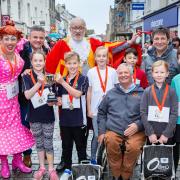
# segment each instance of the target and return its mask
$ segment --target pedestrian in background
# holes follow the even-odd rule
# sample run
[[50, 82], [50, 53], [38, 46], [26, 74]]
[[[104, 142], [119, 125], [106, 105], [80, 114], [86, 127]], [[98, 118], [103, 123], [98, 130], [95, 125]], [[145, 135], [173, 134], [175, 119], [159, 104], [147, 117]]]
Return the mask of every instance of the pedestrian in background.
[[30, 148], [34, 145], [34, 140], [32, 135], [30, 131], [25, 127], [21, 124], [21, 120], [20, 109], [18, 101], [18, 95], [19, 91], [18, 84], [18, 77], [21, 72], [23, 68], [24, 63], [23, 59], [18, 55], [20, 54], [15, 53], [15, 49], [18, 42], [22, 36], [22, 32], [21, 32], [14, 27], [14, 23], [12, 21], [8, 21], [6, 25], [0, 28], [0, 38], [1, 42], [0, 49], [0, 116], [0, 148], [1, 170], [1, 176], [4, 178], [10, 178], [10, 171], [7, 156], [11, 154], [13, 155], [12, 166], [12, 170], [18, 169], [24, 173], [31, 173], [32, 170], [24, 165], [21, 154], [24, 151]]

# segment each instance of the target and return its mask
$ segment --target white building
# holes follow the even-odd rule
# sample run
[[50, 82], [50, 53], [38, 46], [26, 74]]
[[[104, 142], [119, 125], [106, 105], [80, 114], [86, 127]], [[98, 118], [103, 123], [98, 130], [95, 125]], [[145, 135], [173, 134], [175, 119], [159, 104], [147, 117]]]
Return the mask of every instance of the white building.
[[2, 15], [10, 15], [10, 18], [15, 21], [17, 27], [21, 29], [24, 33], [24, 34], [28, 34], [29, 28], [34, 25], [40, 25], [45, 28], [45, 29], [48, 33], [50, 30], [50, 6], [53, 1], [45, 0], [0, 0], [1, 2], [1, 11], [0, 11]]
[[69, 23], [75, 16], [70, 13], [69, 13], [64, 4], [57, 4], [56, 7], [57, 12], [60, 13], [60, 17], [61, 21], [59, 25], [58, 23], [58, 28], [57, 32], [62, 35], [62, 37], [66, 36], [68, 34], [69, 28]]

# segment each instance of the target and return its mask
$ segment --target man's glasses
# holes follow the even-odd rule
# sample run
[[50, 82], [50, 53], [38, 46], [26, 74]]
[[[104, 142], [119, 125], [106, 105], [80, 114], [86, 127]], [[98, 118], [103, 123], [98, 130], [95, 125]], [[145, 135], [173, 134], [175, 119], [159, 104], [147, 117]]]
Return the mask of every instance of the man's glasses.
[[70, 28], [73, 29], [71, 30], [78, 31], [76, 30], [82, 31], [86, 28], [82, 26], [77, 27], [79, 26], [74, 26]]

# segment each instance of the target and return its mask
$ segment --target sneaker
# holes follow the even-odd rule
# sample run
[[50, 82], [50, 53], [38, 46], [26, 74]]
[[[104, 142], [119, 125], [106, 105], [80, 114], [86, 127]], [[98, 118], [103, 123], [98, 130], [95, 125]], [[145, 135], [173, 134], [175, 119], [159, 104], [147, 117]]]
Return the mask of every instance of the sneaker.
[[71, 178], [72, 175], [72, 171], [69, 169], [65, 169], [61, 177], [60, 176], [60, 180], [68, 180], [70, 176]]
[[49, 179], [52, 180], [59, 180], [59, 178], [56, 172], [56, 170], [52, 169], [54, 170], [49, 171]]
[[91, 162], [91, 164], [96, 165], [97, 165], [97, 161], [94, 159], [92, 159]]
[[34, 173], [34, 180], [42, 180], [42, 179], [46, 172], [46, 169], [44, 168], [39, 168], [39, 170]]

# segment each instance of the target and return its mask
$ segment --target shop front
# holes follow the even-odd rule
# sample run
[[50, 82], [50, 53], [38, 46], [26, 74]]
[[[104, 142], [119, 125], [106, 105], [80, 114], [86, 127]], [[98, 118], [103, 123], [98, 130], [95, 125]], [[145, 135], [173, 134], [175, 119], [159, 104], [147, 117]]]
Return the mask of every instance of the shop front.
[[[178, 28], [178, 9], [177, 2], [166, 7], [148, 15], [143, 18], [144, 19], [144, 23], [143, 27], [144, 31], [151, 31], [159, 27], [165, 27], [169, 29], [170, 31], [171, 38], [172, 38], [178, 35], [178, 29], [179, 29], [180, 32], [180, 27]], [[147, 42], [149, 39], [148, 34], [145, 38], [145, 42]]]

